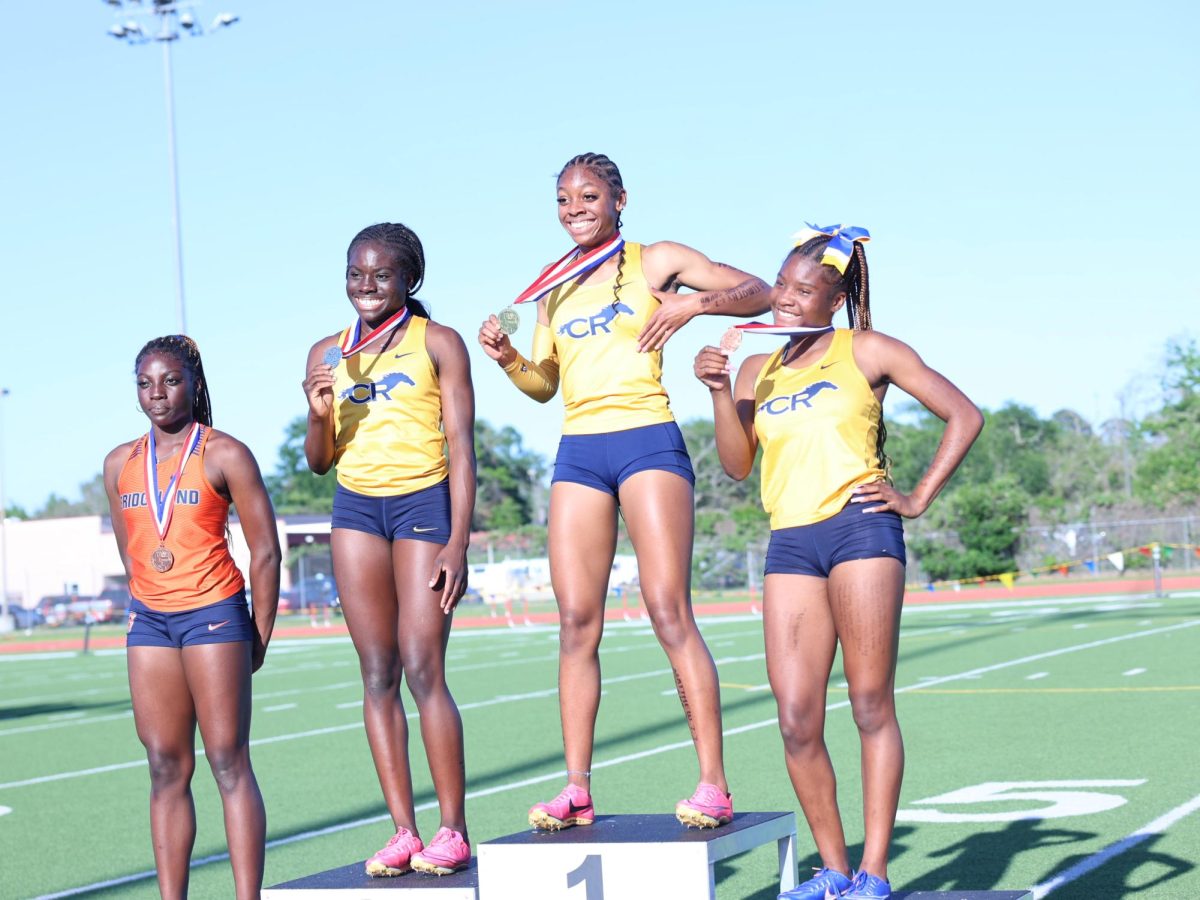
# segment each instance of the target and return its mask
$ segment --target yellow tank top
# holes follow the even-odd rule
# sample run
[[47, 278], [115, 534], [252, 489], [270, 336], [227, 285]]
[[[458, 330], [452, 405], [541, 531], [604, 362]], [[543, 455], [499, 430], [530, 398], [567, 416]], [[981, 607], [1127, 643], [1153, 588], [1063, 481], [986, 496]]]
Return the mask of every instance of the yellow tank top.
[[761, 490], [764, 509], [770, 514], [772, 530], [811, 524], [832, 517], [844, 507], [856, 487], [884, 478], [876, 444], [882, 408], [853, 358], [851, 330], [837, 329], [827, 352], [817, 363], [799, 370], [780, 365], [785, 347], [770, 356], [756, 380], [754, 428], [763, 449]]
[[662, 351], [639, 353], [637, 337], [648, 319], [661, 304], [651, 293], [641, 267], [641, 244], [625, 243], [619, 297], [614, 304], [613, 286], [616, 278], [581, 285], [572, 283], [553, 290], [548, 299], [551, 332], [558, 357], [565, 412], [563, 434], [603, 433], [674, 421], [662, 380]]
[[432, 486], [447, 477], [448, 467], [444, 451], [439, 382], [425, 343], [428, 319], [412, 316], [399, 342], [380, 354], [360, 353], [339, 364], [334, 375], [335, 459], [338, 482], [347, 489], [369, 496], [406, 494]]

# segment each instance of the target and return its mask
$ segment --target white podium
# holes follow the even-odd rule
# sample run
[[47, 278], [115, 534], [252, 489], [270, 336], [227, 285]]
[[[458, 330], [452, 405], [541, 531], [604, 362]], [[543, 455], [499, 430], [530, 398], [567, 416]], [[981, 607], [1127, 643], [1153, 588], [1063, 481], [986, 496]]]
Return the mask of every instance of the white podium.
[[686, 829], [670, 814], [601, 816], [590, 826], [576, 827], [557, 832], [527, 831], [478, 844], [479, 900], [661, 900], [665, 898], [715, 898], [714, 863], [774, 841], [778, 848], [781, 890], [796, 884], [796, 820], [793, 812], [738, 813], [730, 824], [714, 829]]

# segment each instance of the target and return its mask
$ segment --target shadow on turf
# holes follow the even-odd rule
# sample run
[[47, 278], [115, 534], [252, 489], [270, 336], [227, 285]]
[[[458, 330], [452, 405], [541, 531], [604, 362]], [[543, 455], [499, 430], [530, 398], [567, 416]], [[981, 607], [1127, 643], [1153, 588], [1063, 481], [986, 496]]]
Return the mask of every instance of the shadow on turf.
[[[1194, 870], [1195, 863], [1173, 855], [1153, 850], [1153, 845], [1163, 837], [1156, 834], [1126, 839], [1128, 847], [1095, 870], [1053, 892], [1056, 900], [1094, 900], [1099, 897], [1151, 898], [1165, 895], [1154, 889]], [[1081, 854], [1064, 859], [1062, 865], [1046, 875], [1043, 880], [1047, 881], [1085, 859], [1089, 854]], [[1156, 877], [1146, 877], [1155, 870], [1162, 871]]]
[[107, 702], [90, 704], [74, 703], [37, 704], [4, 708], [0, 708], [0, 721], [24, 718], [32, 716], [84, 711], [111, 710], [128, 710], [132, 709], [129, 698]]

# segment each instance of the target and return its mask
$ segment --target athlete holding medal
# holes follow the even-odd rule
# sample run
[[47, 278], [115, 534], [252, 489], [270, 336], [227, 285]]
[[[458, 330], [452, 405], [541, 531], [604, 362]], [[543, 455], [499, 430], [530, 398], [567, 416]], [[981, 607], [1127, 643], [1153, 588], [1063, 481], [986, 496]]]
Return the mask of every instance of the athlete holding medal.
[[[738, 326], [741, 332], [789, 336], [782, 349], [747, 357], [731, 392], [729, 356], [713, 346], [702, 349], [695, 359], [695, 374], [711, 391], [718, 452], [725, 471], [739, 481], [750, 475], [758, 445], [762, 444], [762, 499], [772, 522], [764, 578], [764, 628], [768, 676], [776, 698], [787, 768], [823, 864], [812, 879], [780, 895], [780, 900], [881, 900], [890, 896], [887, 861], [903, 770], [903, 748], [893, 695], [905, 567], [902, 518], [923, 514], [963, 459], [982, 426], [981, 414], [966, 396], [903, 343], [871, 329], [864, 229], [811, 226], [800, 232], [779, 273], [770, 299], [775, 324]], [[835, 776], [823, 737], [828, 678], [839, 643], [861, 750], [865, 827], [863, 853], [857, 872], [851, 872], [837, 801]], [[882, 402], [890, 383], [907, 392], [947, 424], [928, 470], [909, 495], [896, 490], [887, 479]], [[847, 305], [851, 329], [833, 329], [833, 315]]]
[[[396, 876], [413, 869], [443, 875], [467, 866], [470, 856], [464, 808], [465, 776], [461, 716], [445, 681], [445, 653], [454, 609], [468, 585], [466, 556], [475, 497], [474, 402], [466, 347], [456, 331], [431, 321], [422, 303], [413, 296], [423, 280], [425, 261], [419, 237], [404, 225], [387, 223], [364, 228], [352, 241], [347, 252], [346, 293], [358, 316], [349, 328], [316, 342], [309, 353], [304, 388], [309, 405], [305, 452], [311, 470], [321, 475], [337, 464], [337, 482], [332, 519], [332, 562], [346, 621], [361, 664], [367, 739], [396, 834], [365, 863], [371, 876]], [[417, 704], [421, 732], [441, 812], [441, 827], [427, 848], [418, 836], [407, 751], [408, 729], [400, 694], [402, 676]]]
[[[116, 447], [105, 459], [104, 476], [114, 536], [128, 576], [131, 596], [127, 634], [127, 665], [137, 733], [147, 751], [151, 782], [150, 823], [159, 890], [163, 897], [185, 897], [197, 822], [189, 784], [195, 768], [195, 729], [199, 723], [206, 757], [220, 792], [237, 898], [258, 898], [262, 882], [266, 823], [262, 798], [250, 763], [251, 673], [261, 667], [274, 624], [278, 596], [280, 551], [272, 507], [254, 457], [242, 443], [212, 427], [211, 406], [198, 348], [188, 337], [177, 335], [150, 340], [137, 355], [135, 367], [139, 405], [151, 423], [147, 435]], [[253, 615], [247, 610], [244, 580], [230, 554], [226, 533], [230, 503], [235, 503], [242, 531], [250, 550]]]
[[[623, 516], [638, 558], [641, 590], [657, 636], [668, 656], [699, 758], [700, 783], [693, 796], [677, 805], [676, 814], [683, 824], [714, 827], [731, 821], [733, 811], [723, 764], [720, 701], [715, 665], [692, 616], [690, 593], [694, 474], [661, 379], [661, 348], [676, 330], [697, 314], [753, 315], [766, 309], [767, 286], [759, 279], [714, 262], [692, 248], [669, 242], [641, 245], [624, 241], [618, 229], [627, 198], [617, 166], [603, 154], [584, 154], [569, 160], [557, 179], [558, 218], [576, 246], [516, 299], [518, 303], [538, 302], [531, 360], [515, 351], [497, 315], [481, 326], [478, 341], [521, 391], [543, 403], [556, 393], [561, 375], [565, 411], [564, 430], [552, 478], [549, 520], [550, 572], [560, 615], [559, 697], [568, 783], [555, 799], [530, 809], [529, 823], [546, 830], [593, 823], [590, 773], [600, 690], [599, 650], [607, 585], [615, 552], [618, 508]], [[700, 292], [681, 296], [668, 289], [681, 284]]]

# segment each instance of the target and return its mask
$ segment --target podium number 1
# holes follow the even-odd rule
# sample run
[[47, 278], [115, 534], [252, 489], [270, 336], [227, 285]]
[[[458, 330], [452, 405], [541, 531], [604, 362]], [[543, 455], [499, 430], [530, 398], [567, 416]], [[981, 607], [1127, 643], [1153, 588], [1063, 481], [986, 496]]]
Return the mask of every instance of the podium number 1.
[[600, 855], [588, 855], [578, 867], [567, 874], [567, 887], [569, 888], [581, 883], [586, 884], [586, 900], [602, 900], [603, 894], [601, 859]]

